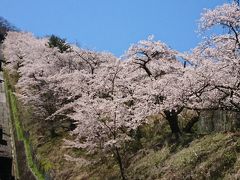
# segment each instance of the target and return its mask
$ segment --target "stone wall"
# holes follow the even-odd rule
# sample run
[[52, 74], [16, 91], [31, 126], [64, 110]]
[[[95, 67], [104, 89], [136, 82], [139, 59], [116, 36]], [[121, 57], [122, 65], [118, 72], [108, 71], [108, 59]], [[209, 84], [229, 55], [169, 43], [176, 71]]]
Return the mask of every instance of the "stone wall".
[[201, 113], [200, 119], [198, 123], [196, 124], [197, 130], [200, 133], [207, 133], [218, 132], [235, 131], [239, 131], [240, 129], [240, 113], [225, 111], [220, 110], [217, 110], [213, 111], [205, 111]]

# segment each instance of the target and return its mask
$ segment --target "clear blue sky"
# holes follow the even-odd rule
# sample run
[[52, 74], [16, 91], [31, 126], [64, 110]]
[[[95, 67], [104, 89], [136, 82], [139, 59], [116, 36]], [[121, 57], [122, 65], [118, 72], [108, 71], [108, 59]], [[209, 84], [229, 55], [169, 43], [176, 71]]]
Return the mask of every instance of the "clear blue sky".
[[97, 50], [106, 50], [118, 56], [122, 55], [129, 47], [131, 44], [143, 39], [147, 38], [149, 34], [153, 34], [156, 40], [161, 40], [173, 48], [180, 51], [186, 51], [194, 47], [200, 39], [195, 32], [197, 29], [197, 21], [203, 8], [212, 8], [225, 2], [232, 2], [228, 0], [141, 0], [1, 0], [0, 7], [0, 16], [5, 18], [19, 28], [23, 30], [32, 32], [38, 36], [42, 36], [54, 34], [67, 39], [70, 42], [76, 42], [80, 43], [81, 47]]

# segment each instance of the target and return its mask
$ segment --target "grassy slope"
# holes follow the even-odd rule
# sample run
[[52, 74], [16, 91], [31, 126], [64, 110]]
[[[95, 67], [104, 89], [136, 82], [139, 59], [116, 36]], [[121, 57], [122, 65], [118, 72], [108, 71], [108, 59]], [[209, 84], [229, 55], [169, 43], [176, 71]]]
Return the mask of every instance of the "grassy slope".
[[170, 146], [166, 146], [161, 149], [156, 151], [152, 150], [147, 151], [143, 157], [136, 156], [134, 161], [133, 161], [128, 169], [130, 177], [130, 179], [207, 179], [235, 179], [240, 178], [240, 134], [228, 133], [218, 133], [214, 134], [206, 135], [202, 137], [192, 141], [187, 147], [183, 147], [180, 145], [176, 147]]
[[[152, 131], [154, 127], [144, 127], [145, 137], [142, 137], [141, 141], [144, 148], [135, 153], [130, 159], [127, 170], [128, 179], [134, 180], [157, 179], [197, 179], [195, 180], [204, 179], [240, 179], [240, 133], [216, 133], [200, 136], [187, 134], [183, 135], [179, 143], [174, 143], [166, 141], [159, 147], [154, 146], [158, 140], [163, 140], [162, 138], [168, 139], [169, 130], [164, 124], [165, 130], [158, 134], [149, 135], [148, 133]], [[108, 160], [108, 164], [104, 163], [100, 163], [90, 166], [84, 171], [79, 171], [77, 176], [72, 176], [72, 179], [119, 179], [117, 164]], [[155, 135], [155, 138], [151, 137]], [[83, 154], [79, 154], [80, 157]]]

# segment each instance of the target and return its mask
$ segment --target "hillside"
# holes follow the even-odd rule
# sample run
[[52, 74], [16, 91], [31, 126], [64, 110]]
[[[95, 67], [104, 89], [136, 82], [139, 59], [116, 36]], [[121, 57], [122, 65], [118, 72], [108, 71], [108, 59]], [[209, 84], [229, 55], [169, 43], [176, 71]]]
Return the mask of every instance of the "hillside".
[[184, 179], [240, 179], [240, 48], [240, 8], [239, 1], [234, 1], [203, 12], [199, 21], [199, 32], [208, 36], [202, 38], [202, 42], [189, 52], [180, 52], [172, 48], [163, 42], [154, 39], [152, 35], [131, 45], [120, 59], [108, 51], [98, 52], [67, 43], [66, 40], [54, 35], [39, 38], [29, 32], [13, 31], [7, 28], [2, 37], [1, 52], [2, 56], [0, 62], [3, 66], [5, 91], [10, 109], [13, 145], [13, 156], [16, 161], [16, 175], [18, 179], [43, 180], [113, 179], [129, 180], [134, 179]]
[[[183, 134], [177, 143], [170, 134], [171, 130], [167, 124], [160, 121], [156, 120], [152, 124], [143, 126], [138, 133], [143, 135], [138, 139], [138, 143], [133, 144], [128, 147], [125, 161], [126, 175], [127, 179], [177, 179], [181, 180], [186, 179], [236, 179], [240, 179], [240, 136], [239, 132], [214, 132], [210, 134]], [[75, 149], [72, 150], [63, 148], [63, 140], [70, 137], [63, 130], [59, 129], [59, 135], [50, 139], [46, 137], [39, 137], [37, 130], [38, 123], [29, 125], [26, 125], [26, 118], [21, 120], [25, 127], [23, 132], [28, 132], [31, 145], [34, 150], [33, 156], [34, 160], [42, 174], [39, 178], [64, 179], [74, 180], [79, 179], [120, 179], [118, 166], [111, 156], [107, 158], [100, 154], [90, 155], [86, 152]], [[68, 158], [63, 154], [67, 154], [77, 158], [77, 159]], [[195, 131], [200, 127], [201, 121], [195, 127]], [[209, 128], [205, 126], [205, 130]]]
[[[127, 179], [177, 179], [181, 180], [186, 179], [240, 179], [240, 136], [239, 132], [217, 132], [209, 126], [202, 127], [201, 124], [204, 119], [197, 123], [193, 129], [199, 133], [183, 134], [177, 143], [172, 136], [170, 127], [166, 124], [166, 120], [156, 118], [150, 125], [145, 125], [138, 130], [142, 137], [138, 137], [138, 143], [131, 144], [128, 148], [125, 163]], [[71, 180], [82, 179], [120, 179], [118, 166], [111, 156], [107, 158], [100, 154], [90, 155], [83, 151], [75, 149], [74, 150], [63, 148], [63, 140], [71, 137], [62, 129], [58, 129], [58, 136], [51, 138], [40, 136], [38, 131], [39, 123], [28, 123], [30, 116], [21, 111], [18, 115], [22, 120], [22, 130], [28, 134], [30, 145], [34, 150], [32, 154], [34, 161], [41, 174], [40, 179], [50, 178], [53, 179], [67, 179]], [[215, 127], [224, 127], [226, 124], [219, 125], [220, 120], [215, 122]], [[78, 159], [71, 159], [63, 154], [70, 155]], [[213, 133], [206, 134], [210, 127]], [[21, 108], [17, 102], [18, 109]], [[180, 124], [184, 124], [183, 120]], [[200, 133], [205, 131], [205, 134]]]

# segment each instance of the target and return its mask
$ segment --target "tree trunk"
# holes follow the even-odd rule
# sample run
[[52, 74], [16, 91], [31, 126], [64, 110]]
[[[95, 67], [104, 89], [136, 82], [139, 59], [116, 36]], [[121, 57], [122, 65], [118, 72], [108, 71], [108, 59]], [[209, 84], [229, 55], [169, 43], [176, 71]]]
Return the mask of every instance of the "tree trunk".
[[199, 121], [199, 116], [196, 116], [192, 118], [183, 129], [184, 132], [188, 133], [192, 133], [192, 127], [193, 127], [195, 123]]
[[164, 113], [169, 124], [172, 132], [172, 135], [173, 133], [177, 141], [179, 138], [179, 136], [181, 133], [178, 123], [178, 115], [179, 113], [177, 111], [173, 110], [171, 111], [168, 110], [164, 111]]
[[119, 165], [121, 175], [122, 179], [122, 180], [126, 180], [125, 173], [124, 174], [124, 169], [121, 156], [120, 155], [118, 147], [115, 147], [116, 154], [115, 154], [117, 161]]
[[54, 127], [51, 127], [50, 130], [50, 137], [53, 138], [57, 137], [57, 134]]

